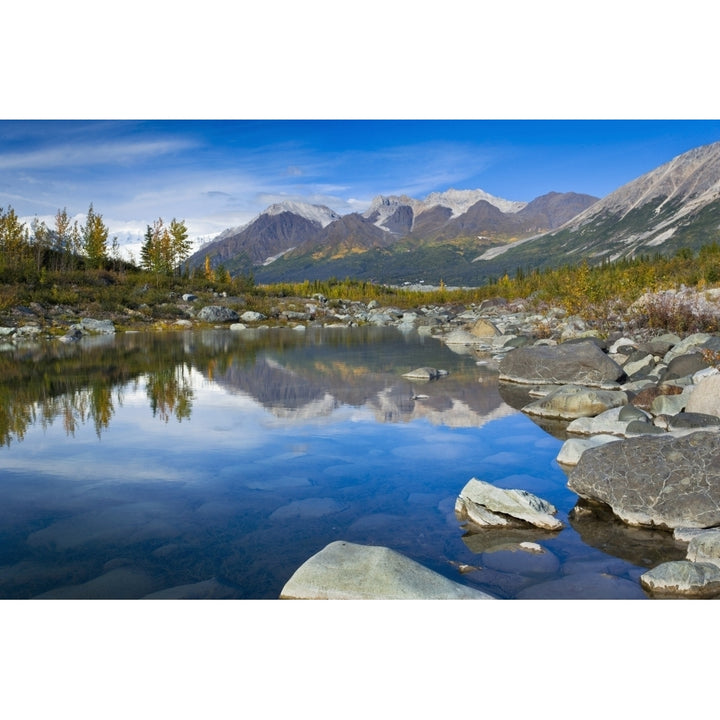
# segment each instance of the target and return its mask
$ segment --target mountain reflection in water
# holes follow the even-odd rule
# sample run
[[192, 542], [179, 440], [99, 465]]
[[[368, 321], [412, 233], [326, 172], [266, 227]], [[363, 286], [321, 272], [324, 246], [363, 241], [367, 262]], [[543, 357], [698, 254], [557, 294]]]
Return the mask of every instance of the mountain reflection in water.
[[[138, 598], [142, 597], [275, 598], [298, 566], [333, 540], [388, 546], [455, 580], [503, 597], [644, 597], [636, 580], [642, 569], [603, 538], [601, 522], [586, 541], [587, 525], [566, 522], [577, 499], [567, 488], [565, 476], [554, 461], [561, 443], [501, 399], [495, 374], [470, 353], [455, 353], [434, 339], [386, 328], [310, 329], [301, 332], [280, 329], [233, 332], [226, 329], [86, 338], [75, 344], [29, 344], [0, 352], [0, 592], [2, 598]], [[454, 499], [473, 475], [507, 488], [523, 488], [555, 503], [567, 528], [556, 534], [530, 533], [546, 553], [513, 552], [513, 538], [472, 538], [454, 517]], [[425, 366], [448, 370], [448, 375], [432, 382], [409, 381], [402, 373]], [[610, 572], [616, 583], [597, 583]]]

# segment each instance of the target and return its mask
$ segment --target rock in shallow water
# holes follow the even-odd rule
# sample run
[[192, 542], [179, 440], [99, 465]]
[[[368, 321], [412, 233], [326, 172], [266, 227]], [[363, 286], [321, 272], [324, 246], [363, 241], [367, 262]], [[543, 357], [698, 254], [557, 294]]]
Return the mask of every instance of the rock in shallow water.
[[578, 343], [564, 343], [557, 346], [536, 346], [517, 348], [510, 352], [500, 363], [500, 380], [505, 381], [532, 384], [572, 384], [599, 387], [611, 385], [624, 375], [622, 367], [609, 357], [592, 342], [585, 341]]
[[303, 564], [292, 576], [280, 593], [280, 599], [493, 599], [490, 595], [452, 581], [426, 568], [412, 560], [388, 548], [359, 545], [343, 541], [337, 541], [330, 544]]
[[472, 478], [461, 491], [455, 506], [456, 516], [461, 520], [467, 520], [480, 527], [491, 526], [510, 526], [514, 520], [548, 530], [558, 530], [564, 526], [554, 515], [558, 512], [553, 505], [524, 490], [506, 489], [499, 488], [489, 483]]
[[582, 497], [608, 504], [617, 516], [630, 525], [658, 526], [670, 529], [677, 527], [707, 528], [720, 524], [720, 433], [698, 431], [682, 437], [660, 436], [647, 436], [622, 440], [586, 450], [569, 476], [568, 487]]
[[712, 563], [698, 563], [687, 560], [679, 560], [664, 563], [643, 574], [640, 579], [641, 584], [646, 590], [661, 595], [680, 595], [692, 597], [709, 597], [720, 594], [720, 568]]

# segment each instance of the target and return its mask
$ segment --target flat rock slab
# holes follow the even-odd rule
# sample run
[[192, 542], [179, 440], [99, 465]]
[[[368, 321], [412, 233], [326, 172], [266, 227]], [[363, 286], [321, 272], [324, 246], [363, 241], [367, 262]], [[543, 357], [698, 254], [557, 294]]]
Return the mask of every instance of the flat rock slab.
[[528, 384], [554, 384], [558, 385], [573, 384], [597, 387], [605, 387], [618, 381], [624, 374], [622, 367], [608, 356], [594, 342], [584, 341], [577, 343], [562, 343], [556, 346], [535, 346], [516, 348], [506, 355], [499, 365], [500, 380]]
[[574, 385], [564, 385], [539, 400], [529, 404], [523, 408], [523, 412], [532, 415], [551, 418], [572, 420], [583, 417], [594, 417], [608, 410], [627, 404], [628, 398], [625, 392], [604, 390]]
[[403, 374], [403, 377], [420, 380], [433, 380], [440, 377], [440, 373], [437, 369], [429, 367], [421, 367]]
[[555, 517], [557, 510], [552, 504], [524, 490], [499, 488], [489, 483], [472, 478], [462, 490], [456, 502], [455, 509], [456, 516], [461, 520], [467, 520], [480, 527], [494, 526], [505, 527], [511, 525], [514, 520], [547, 530], [560, 530], [563, 526], [562, 522]]
[[568, 487], [582, 497], [607, 504], [620, 519], [631, 525], [644, 526], [706, 528], [720, 525], [720, 435], [713, 432], [698, 431], [681, 437], [667, 436], [646, 436], [622, 440], [586, 450], [569, 474]]
[[303, 564], [292, 576], [280, 593], [280, 599], [493, 599], [490, 595], [452, 581], [426, 568], [412, 560], [386, 547], [365, 546], [342, 541], [337, 541], [330, 544]]

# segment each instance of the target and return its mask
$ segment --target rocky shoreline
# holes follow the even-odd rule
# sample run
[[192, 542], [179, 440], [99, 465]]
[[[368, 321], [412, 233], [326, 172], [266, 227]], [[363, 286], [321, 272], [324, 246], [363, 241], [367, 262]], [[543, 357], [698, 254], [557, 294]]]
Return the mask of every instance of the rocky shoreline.
[[[659, 564], [640, 577], [641, 586], [652, 596], [714, 597], [720, 595], [720, 388], [720, 335], [709, 333], [676, 334], [643, 329], [619, 318], [606, 318], [602, 330], [558, 308], [535, 309], [526, 301], [488, 300], [476, 306], [421, 306], [409, 311], [372, 302], [330, 301], [319, 294], [309, 298], [279, 299], [269, 314], [242, 309], [242, 298], [218, 298], [215, 304], [202, 304], [191, 294], [178, 299], [177, 309], [183, 316], [171, 321], [140, 322], [139, 327], [166, 330], [213, 326], [236, 332], [259, 328], [287, 327], [301, 331], [308, 327], [345, 328], [363, 325], [390, 326], [435, 338], [455, 352], [476, 356], [476, 362], [497, 367], [504, 400], [565, 441], [556, 460], [568, 473], [568, 487], [579, 496], [574, 516], [600, 514], [607, 508], [627, 526], [658, 528], [688, 546], [686, 559]], [[81, 317], [68, 308], [29, 306], [6, 311], [0, 324], [0, 349], [46, 338], [73, 343], [86, 335], [111, 334], [120, 329], [139, 329], [129, 316]], [[481, 504], [472, 507], [459, 501], [456, 516], [472, 528], [488, 509]], [[698, 308], [720, 315], [716, 295], [705, 295]], [[296, 587], [282, 597], [333, 597], [332, 592], [305, 594]], [[474, 597], [450, 586], [438, 591], [437, 577], [432, 579], [433, 592], [448, 592], [450, 596]], [[420, 368], [428, 381], [442, 374], [432, 368]], [[507, 509], [499, 511], [503, 526], [512, 514]], [[352, 547], [353, 563], [358, 562], [360, 551]], [[342, 597], [352, 596], [352, 589], [344, 588]], [[528, 522], [516, 516], [511, 524]], [[422, 596], [417, 587], [409, 596]], [[396, 588], [393, 597], [406, 596]]]

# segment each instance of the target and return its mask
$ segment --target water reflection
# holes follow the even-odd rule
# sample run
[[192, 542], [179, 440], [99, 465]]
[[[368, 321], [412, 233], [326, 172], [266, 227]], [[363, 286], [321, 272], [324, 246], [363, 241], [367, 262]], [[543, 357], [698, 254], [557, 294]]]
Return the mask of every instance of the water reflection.
[[[441, 382], [418, 383], [402, 379], [402, 371], [413, 369], [412, 348], [402, 337], [377, 327], [361, 330], [299, 333], [272, 331], [178, 333], [173, 335], [127, 334], [112, 338], [86, 338], [74, 345], [58, 344], [0, 352], [0, 444], [23, 439], [28, 426], [38, 422], [47, 427], [60, 417], [67, 434], [74, 435], [78, 425], [91, 421], [98, 436], [107, 429], [126, 389], [144, 386], [153, 415], [166, 422], [172, 417], [179, 421], [191, 417], [194, 395], [190, 374], [195, 370], [230, 393], [246, 395], [278, 417], [297, 420], [330, 414], [342, 405], [369, 407], [378, 422], [406, 422], [419, 418], [456, 427], [478, 426], [512, 412], [498, 395], [493, 374], [477, 370], [473, 358], [453, 363], [453, 372]], [[377, 343], [389, 344], [392, 337], [393, 352], [376, 353]], [[441, 363], [448, 365], [448, 355], [429, 352]], [[427, 350], [440, 348], [438, 342], [430, 339]]]
[[[0, 355], [0, 598], [134, 597], [275, 598], [299, 564], [334, 540], [388, 546], [449, 577], [502, 597], [635, 596], [640, 564], [678, 551], [657, 539], [630, 554], [636, 538], [610, 523], [573, 517], [561, 533], [467, 534], [454, 515], [454, 501], [473, 475], [503, 487], [527, 489], [554, 504], [565, 522], [577, 501], [555, 459], [561, 443], [502, 400], [495, 373], [471, 354], [455, 354], [436, 340], [383, 328], [355, 329], [179, 332], [166, 335], [138, 334], [10, 349]], [[450, 372], [438, 381], [417, 383], [402, 374], [425, 365]], [[541, 552], [514, 552], [521, 541], [538, 545]]]

